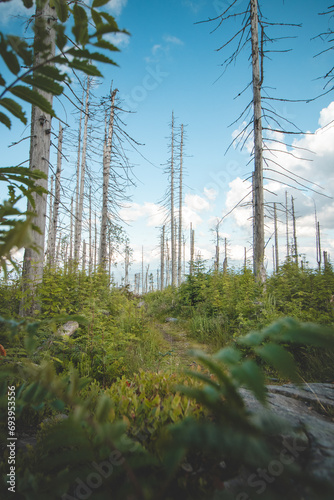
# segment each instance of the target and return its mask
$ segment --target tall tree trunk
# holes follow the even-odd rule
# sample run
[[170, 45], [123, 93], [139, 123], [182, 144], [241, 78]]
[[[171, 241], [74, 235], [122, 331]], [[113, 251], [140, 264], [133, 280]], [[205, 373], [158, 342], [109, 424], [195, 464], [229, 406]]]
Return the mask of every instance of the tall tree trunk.
[[[20, 307], [20, 313], [24, 316], [32, 315], [35, 310], [41, 309], [36, 296], [36, 286], [42, 282], [43, 274], [44, 248], [47, 202], [47, 193], [40, 195], [33, 193], [35, 203], [35, 207], [28, 201], [27, 210], [36, 214], [33, 221], [40, 231], [33, 231], [32, 238], [38, 250], [37, 251], [30, 248], [25, 249], [22, 275], [23, 279], [23, 297]], [[46, 178], [35, 182], [47, 191], [49, 166], [50, 149], [51, 115], [41, 111], [37, 106], [32, 106], [31, 125], [30, 157], [29, 162], [31, 170], [39, 170], [45, 173]], [[36, 8], [35, 19], [35, 24], [40, 24], [46, 28], [46, 35], [43, 41], [45, 45], [49, 46], [48, 58], [54, 56], [55, 52], [55, 30], [52, 28], [57, 20], [55, 10], [47, 1], [42, 8]], [[35, 48], [34, 59], [34, 63], [36, 66], [43, 63], [46, 59], [45, 53], [38, 52], [41, 43], [36, 33], [34, 43]], [[35, 88], [52, 106], [53, 95]]]
[[321, 266], [321, 239], [320, 228], [320, 224], [318, 220], [317, 225], [317, 258], [318, 268], [320, 272]]
[[87, 77], [86, 97], [85, 106], [84, 131], [82, 151], [81, 159], [80, 178], [80, 187], [78, 201], [78, 206], [76, 222], [75, 229], [75, 242], [74, 257], [77, 262], [79, 259], [81, 242], [82, 226], [83, 209], [84, 197], [84, 189], [86, 166], [86, 158], [87, 144], [88, 130], [89, 108], [90, 77]]
[[110, 173], [110, 167], [112, 147], [112, 142], [114, 123], [115, 99], [118, 89], [112, 90], [111, 97], [110, 112], [108, 124], [108, 131], [106, 128], [105, 137], [105, 143], [103, 161], [103, 187], [102, 210], [99, 256], [99, 264], [101, 268], [106, 269], [107, 259], [107, 235], [108, 213], [108, 197]]
[[55, 177], [51, 176], [51, 182], [49, 200], [49, 218], [48, 231], [47, 250], [48, 260], [50, 264], [51, 259], [50, 254], [51, 256], [51, 246], [52, 242], [51, 240], [51, 236], [53, 233], [52, 222], [53, 224], [53, 215], [54, 195], [54, 178]]
[[178, 286], [180, 286], [182, 281], [182, 201], [183, 191], [182, 193], [183, 185], [183, 153], [184, 127], [182, 123], [181, 128], [180, 154], [180, 162], [179, 185], [179, 216], [178, 239]]
[[165, 271], [164, 267], [165, 261], [165, 225], [163, 225], [161, 237], [161, 247], [160, 256], [161, 270], [160, 274], [161, 284], [160, 289], [163, 290], [164, 288], [164, 283]]
[[253, 247], [254, 257], [254, 274], [257, 280], [263, 282], [265, 281], [264, 254], [264, 207], [263, 184], [263, 156], [262, 133], [262, 122], [261, 117], [262, 113], [261, 102], [261, 93], [262, 79], [260, 75], [260, 59], [258, 33], [258, 4], [257, 0], [250, 0], [251, 14], [251, 31], [252, 53], [253, 92], [254, 124], [253, 122], [254, 132], [254, 153], [255, 157], [254, 180], [254, 237]]
[[293, 221], [293, 232], [294, 250], [295, 262], [298, 266], [298, 251], [297, 242], [296, 227], [296, 223], [294, 207], [294, 199], [292, 196], [291, 198], [292, 217]]
[[171, 178], [170, 193], [170, 209], [171, 231], [171, 256], [172, 278], [172, 287], [176, 286], [177, 271], [176, 266], [176, 243], [175, 238], [174, 215], [174, 113], [172, 113], [172, 119], [171, 128], [172, 132], [171, 139], [171, 153], [170, 174]]
[[81, 151], [82, 129], [82, 120], [83, 106], [85, 95], [85, 90], [83, 90], [82, 100], [81, 105], [79, 119], [78, 142], [77, 154], [76, 173], [76, 180], [75, 203], [75, 215], [74, 238], [74, 260], [78, 260], [78, 253], [75, 248], [76, 248], [77, 234], [78, 228], [79, 206], [80, 181], [81, 169], [80, 170], [81, 161]]
[[125, 252], [125, 275], [124, 284], [126, 287], [129, 283], [129, 249], [128, 245], [126, 245]]
[[50, 248], [51, 246], [50, 261], [51, 265], [54, 265], [55, 253], [56, 238], [58, 222], [59, 211], [60, 197], [60, 184], [62, 161], [62, 152], [63, 132], [63, 128], [59, 122], [58, 150], [57, 153], [57, 166], [55, 182], [55, 192], [53, 212], [52, 232], [51, 237], [51, 241]]
[[[92, 199], [91, 186], [90, 184], [89, 191], [89, 275], [91, 275], [92, 271], [92, 223]], [[109, 277], [110, 275], [110, 265], [109, 267]], [[110, 245], [110, 241], [109, 239], [109, 243]]]
[[277, 274], [279, 267], [279, 256], [278, 239], [278, 235], [277, 218], [277, 214], [276, 203], [274, 203], [274, 225], [275, 245], [275, 264], [274, 268]]
[[219, 268], [220, 262], [219, 263], [220, 257], [220, 242], [219, 229], [219, 225], [217, 222], [216, 229], [216, 252], [215, 257], [214, 268], [216, 272], [219, 272]]
[[227, 258], [227, 238], [225, 238], [224, 243], [224, 247], [225, 251], [223, 265], [223, 273], [226, 274], [227, 270], [228, 261]]
[[290, 253], [289, 248], [289, 222], [288, 203], [288, 195], [286, 190], [285, 195], [285, 201], [286, 219], [286, 239], [287, 257], [287, 261], [289, 258]]
[[73, 222], [74, 216], [73, 212], [74, 206], [74, 200], [72, 196], [71, 200], [70, 225], [70, 260], [72, 264], [73, 258]]
[[142, 288], [141, 286], [142, 290], [142, 296], [144, 293], [144, 254], [143, 245], [142, 248], [142, 255], [141, 270], [141, 274]]
[[190, 225], [190, 265], [189, 274], [191, 275], [193, 274], [194, 256], [194, 231], [192, 228], [192, 222]]

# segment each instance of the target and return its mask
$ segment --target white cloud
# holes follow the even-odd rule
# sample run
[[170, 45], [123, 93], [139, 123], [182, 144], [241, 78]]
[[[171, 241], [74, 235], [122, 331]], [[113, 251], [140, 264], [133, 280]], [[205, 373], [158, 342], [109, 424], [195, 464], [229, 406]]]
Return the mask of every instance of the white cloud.
[[236, 208], [235, 208], [238, 203], [250, 192], [251, 188], [251, 182], [247, 181], [244, 181], [238, 177], [229, 183], [230, 190], [228, 192], [226, 198], [226, 213], [234, 209], [231, 215], [234, 219], [238, 227], [250, 227], [251, 221], [250, 223], [249, 219], [252, 215], [252, 210], [251, 206], [244, 206], [244, 204], [251, 201], [251, 194]]
[[200, 196], [195, 194], [191, 194], [187, 193], [185, 196], [185, 205], [192, 210], [196, 212], [201, 211], [205, 211], [209, 209], [210, 207], [209, 203], [207, 200]]
[[207, 198], [211, 201], [214, 201], [216, 198], [218, 194], [218, 192], [213, 188], [208, 188], [204, 187], [204, 193]]
[[105, 39], [120, 49], [125, 47], [129, 45], [131, 37], [130, 36], [125, 34], [126, 33], [109, 33], [104, 36]]
[[119, 213], [122, 219], [130, 223], [136, 221], [141, 218], [147, 218], [147, 226], [159, 226], [163, 225], [165, 217], [163, 210], [160, 206], [154, 203], [146, 202], [142, 205], [135, 203], [131, 203], [121, 209]]
[[165, 42], [176, 45], [184, 45], [184, 42], [179, 38], [175, 36], [171, 35], [165, 35], [163, 38]]
[[25, 8], [23, 4], [22, 0], [10, 0], [12, 1], [5, 2], [0, 4], [0, 25], [6, 25], [10, 22], [13, 22], [13, 17], [24, 16], [28, 19], [33, 13], [35, 9], [35, 4], [29, 9]]
[[115, 15], [120, 15], [122, 11], [127, 4], [127, 1], [129, 0], [109, 0], [108, 7], [109, 10]]
[[157, 43], [152, 46], [150, 50], [151, 54], [143, 59], [148, 63], [159, 63], [162, 57], [168, 57], [170, 54], [172, 46], [178, 46], [183, 45], [183, 41], [175, 36], [169, 35], [164, 35], [163, 38], [164, 43]]

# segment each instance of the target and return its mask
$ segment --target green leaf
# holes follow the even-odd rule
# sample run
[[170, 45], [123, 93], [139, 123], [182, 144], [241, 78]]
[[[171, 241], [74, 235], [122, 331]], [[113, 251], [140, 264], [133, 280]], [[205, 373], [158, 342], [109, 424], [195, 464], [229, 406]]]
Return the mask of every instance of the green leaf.
[[229, 347], [222, 349], [215, 354], [213, 356], [214, 359], [228, 365], [233, 365], [237, 363], [241, 360], [241, 355], [240, 351], [232, 347]]
[[237, 343], [243, 345], [249, 346], [250, 347], [260, 345], [263, 341], [265, 337], [264, 336], [263, 332], [256, 331], [252, 331], [254, 332], [251, 332], [245, 336], [239, 339], [237, 339]]
[[245, 360], [240, 366], [236, 366], [231, 369], [231, 374], [240, 384], [245, 386], [249, 388], [254, 394], [260, 402], [264, 403], [266, 400], [266, 396], [265, 379], [262, 371], [253, 360]]
[[56, 46], [62, 51], [66, 45], [67, 41], [67, 38], [65, 32], [65, 26], [60, 24], [58, 24], [55, 26], [56, 34]]
[[41, 66], [34, 71], [35, 74], [41, 74], [48, 77], [58, 81], [64, 81], [67, 76], [65, 73], [61, 73], [59, 69], [54, 66], [51, 66], [47, 65], [45, 66]]
[[90, 64], [86, 61], [82, 61], [78, 59], [74, 59], [70, 62], [69, 63], [69, 67], [82, 71], [86, 74], [90, 76], [103, 76], [100, 72], [95, 66]]
[[28, 76], [22, 79], [23, 82], [26, 83], [43, 91], [51, 94], [55, 96], [61, 95], [63, 91], [63, 87], [56, 82], [49, 78], [41, 75], [37, 75], [39, 76]]
[[116, 63], [112, 60], [106, 56], [100, 53], [96, 52], [90, 53], [87, 49], [81, 50], [83, 49], [79, 49], [73, 48], [74, 49], [70, 49], [67, 53], [81, 59], [94, 60], [101, 62], [112, 64], [116, 65]]
[[6, 83], [1, 74], [0, 75], [0, 84], [1, 86], [5, 86]]
[[51, 0], [50, 2], [50, 6], [54, 6], [58, 17], [61, 22], [65, 22], [67, 20], [68, 16], [68, 8], [66, 0]]
[[106, 40], [101, 39], [93, 44], [95, 46], [100, 48], [118, 52], [120, 51], [120, 49], [108, 41]]
[[92, 8], [94, 9], [102, 6], [108, 3], [110, 1], [108, 0], [93, 0]]
[[33, 0], [22, 0], [22, 1], [24, 5], [27, 9], [31, 8], [33, 5]]
[[11, 129], [11, 122], [7, 115], [3, 114], [5, 113], [0, 112], [0, 122], [4, 124], [9, 129]]
[[12, 93], [12, 94], [16, 96], [34, 106], [36, 106], [43, 111], [53, 116], [55, 116], [54, 112], [50, 103], [50, 102], [39, 93], [37, 91], [29, 89], [30, 88], [20, 85], [18, 85], [8, 90]]
[[0, 46], [0, 54], [3, 60], [10, 71], [15, 75], [19, 74], [20, 69], [20, 65], [18, 60], [14, 52], [10, 51], [7, 50], [8, 46], [8, 42], [7, 41], [3, 36], [1, 33]]
[[92, 11], [91, 12], [93, 21], [97, 29], [98, 29], [100, 25], [103, 25], [103, 20], [100, 14], [96, 11], [92, 9]]
[[281, 346], [273, 343], [270, 343], [263, 346], [255, 348], [254, 350], [261, 358], [272, 366], [283, 376], [295, 381], [300, 381], [297, 373], [296, 368], [292, 355], [288, 352]]
[[106, 20], [108, 24], [107, 25], [103, 25], [110, 29], [110, 31], [118, 32], [120, 31], [118, 26], [116, 22], [114, 17], [106, 12], [101, 12], [101, 16]]
[[74, 25], [71, 32], [75, 35], [76, 42], [84, 46], [89, 41], [88, 26], [88, 18], [86, 12], [82, 7], [77, 4], [75, 4], [73, 8]]
[[2, 98], [4, 99], [0, 99], [0, 106], [4, 107], [8, 111], [13, 115], [18, 118], [25, 124], [27, 123], [27, 120], [24, 112], [19, 104], [12, 99], [6, 98]]
[[12, 48], [19, 56], [23, 61], [26, 66], [28, 66], [32, 65], [33, 61], [33, 54], [27, 43], [21, 38], [17, 36], [9, 35], [7, 37], [8, 42]]

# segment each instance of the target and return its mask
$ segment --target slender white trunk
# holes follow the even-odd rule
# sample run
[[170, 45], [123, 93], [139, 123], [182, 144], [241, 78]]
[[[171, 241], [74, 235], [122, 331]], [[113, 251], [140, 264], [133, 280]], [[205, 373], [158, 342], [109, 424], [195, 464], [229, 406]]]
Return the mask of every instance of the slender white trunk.
[[180, 156], [180, 163], [179, 186], [179, 216], [178, 239], [178, 286], [180, 286], [182, 281], [182, 203], [183, 191], [182, 193], [183, 185], [183, 144], [184, 136], [183, 123], [181, 126]]
[[175, 237], [174, 214], [174, 113], [172, 113], [172, 119], [171, 128], [172, 132], [171, 139], [171, 149], [170, 172], [171, 181], [170, 190], [170, 209], [171, 231], [171, 255], [172, 277], [172, 286], [176, 286], [177, 271], [176, 264], [176, 242]]
[[254, 132], [254, 153], [255, 157], [254, 180], [254, 240], [253, 244], [254, 274], [257, 280], [263, 282], [265, 281], [264, 254], [264, 209], [263, 186], [263, 156], [262, 133], [262, 126], [261, 89], [262, 83], [260, 73], [260, 58], [258, 34], [258, 4], [257, 0], [250, 0], [251, 14], [251, 32], [252, 54], [253, 92], [253, 100], [254, 120], [253, 124]]
[[89, 192], [89, 275], [91, 274], [92, 270], [92, 200], [91, 187], [90, 185]]
[[165, 261], [165, 224], [162, 229], [161, 240], [161, 254], [160, 252], [161, 268], [160, 276], [161, 282], [160, 289], [163, 290], [164, 288], [164, 279], [165, 271], [164, 267]]
[[72, 263], [73, 257], [73, 218], [74, 200], [72, 196], [71, 200], [70, 225], [70, 260]]
[[192, 222], [190, 225], [190, 265], [189, 274], [191, 275], [193, 274], [194, 256], [194, 231], [192, 228]]
[[[46, 192], [42, 195], [32, 194], [35, 201], [35, 207], [28, 201], [27, 210], [36, 214], [33, 221], [40, 231], [33, 231], [32, 237], [36, 246], [35, 250], [28, 248], [25, 249], [23, 266], [23, 294], [24, 298], [21, 303], [20, 312], [23, 316], [33, 314], [33, 310], [41, 308], [36, 298], [36, 286], [42, 282], [43, 274], [44, 248], [47, 205], [47, 195]], [[51, 122], [51, 115], [42, 111], [37, 106], [32, 107], [31, 125], [30, 158], [29, 162], [31, 170], [40, 170], [46, 174], [46, 178], [35, 182], [47, 191], [48, 185], [50, 146]], [[48, 57], [55, 55], [55, 32], [53, 26], [57, 20], [55, 9], [47, 3], [40, 9], [36, 7], [35, 20], [35, 25], [39, 24], [44, 25], [46, 34], [43, 43], [49, 47]], [[42, 64], [46, 57], [45, 53], [38, 52], [37, 49], [34, 55], [34, 65]], [[36, 89], [39, 93], [42, 96], [52, 105], [53, 98], [52, 94]], [[40, 41], [35, 34], [35, 47], [40, 46]]]
[[81, 160], [80, 179], [80, 185], [78, 203], [78, 207], [76, 223], [75, 230], [75, 242], [74, 257], [77, 262], [79, 260], [80, 248], [81, 244], [82, 224], [83, 211], [84, 195], [84, 190], [86, 167], [86, 156], [87, 146], [88, 130], [89, 108], [90, 77], [87, 77], [86, 97], [85, 106], [84, 131]]
[[57, 157], [57, 166], [55, 182], [55, 193], [53, 211], [53, 218], [52, 227], [51, 242], [50, 249], [51, 247], [50, 260], [51, 265], [54, 265], [55, 253], [56, 238], [58, 222], [59, 211], [60, 197], [60, 181], [61, 177], [62, 157], [63, 127], [59, 124], [58, 148]]
[[86, 243], [84, 239], [83, 241], [83, 246], [82, 263], [82, 271], [85, 272], [86, 264]]
[[278, 235], [277, 218], [277, 214], [276, 203], [274, 203], [274, 224], [275, 244], [275, 268], [276, 272], [278, 272], [279, 264], [279, 256], [278, 239]]
[[292, 213], [293, 227], [293, 232], [294, 250], [295, 262], [298, 266], [298, 251], [297, 242], [296, 225], [296, 221], [294, 207], [294, 199], [292, 196], [291, 198]]
[[111, 94], [111, 99], [110, 112], [108, 126], [108, 131], [106, 127], [103, 160], [103, 187], [102, 210], [99, 256], [99, 265], [105, 270], [107, 263], [107, 235], [108, 213], [108, 197], [110, 173], [110, 167], [112, 147], [112, 142], [114, 126], [115, 96], [116, 98], [117, 88]]
[[286, 219], [286, 240], [287, 256], [287, 260], [289, 257], [290, 252], [289, 249], [289, 220], [288, 207], [288, 203], [287, 190], [285, 193], [285, 201]]
[[81, 172], [80, 165], [81, 156], [82, 122], [83, 104], [85, 96], [85, 90], [83, 90], [83, 93], [79, 118], [78, 144], [77, 154], [76, 173], [76, 180], [75, 203], [75, 217], [74, 240], [74, 259], [77, 260], [78, 256], [77, 257], [78, 252], [76, 252], [76, 246], [78, 226], [79, 212], [79, 203], [80, 181], [80, 176]]
[[225, 251], [223, 265], [223, 273], [226, 274], [227, 270], [228, 263], [227, 254], [227, 238], [225, 238], [224, 241], [224, 249]]
[[50, 181], [51, 181], [49, 199], [49, 216], [48, 233], [47, 250], [48, 260], [50, 264], [51, 256], [50, 258], [51, 252], [51, 246], [52, 242], [51, 240], [51, 236], [53, 233], [52, 222], [53, 224], [53, 215], [54, 195], [54, 178], [52, 175]]

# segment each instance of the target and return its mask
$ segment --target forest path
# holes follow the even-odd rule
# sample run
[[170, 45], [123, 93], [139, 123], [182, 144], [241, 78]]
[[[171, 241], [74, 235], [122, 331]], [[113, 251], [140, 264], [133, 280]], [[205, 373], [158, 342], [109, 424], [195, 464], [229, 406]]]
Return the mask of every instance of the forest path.
[[188, 351], [195, 349], [201, 350], [208, 353], [214, 352], [214, 349], [210, 346], [206, 344], [197, 342], [192, 338], [189, 335], [183, 326], [180, 320], [174, 322], [158, 323], [155, 325], [165, 341], [170, 345], [170, 350], [163, 354], [163, 358], [167, 358], [165, 360], [168, 366], [172, 365], [181, 370], [197, 365], [195, 358], [190, 355]]

